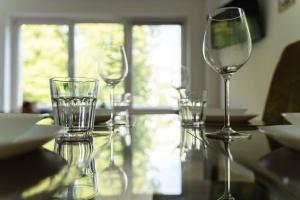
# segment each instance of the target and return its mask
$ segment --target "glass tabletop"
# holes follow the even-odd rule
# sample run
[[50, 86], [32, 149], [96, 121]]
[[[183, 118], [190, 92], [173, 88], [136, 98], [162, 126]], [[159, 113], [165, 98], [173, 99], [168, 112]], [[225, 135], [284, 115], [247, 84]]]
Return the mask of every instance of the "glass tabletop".
[[169, 199], [191, 200], [195, 199], [216, 200], [221, 197], [224, 192], [226, 180], [226, 165], [230, 163], [230, 190], [235, 199], [254, 200], [300, 199], [300, 175], [299, 171], [300, 163], [300, 153], [286, 148], [281, 148], [271, 152], [266, 136], [248, 125], [234, 127], [251, 134], [251, 139], [244, 139], [231, 141], [227, 149], [224, 141], [209, 139], [205, 137], [205, 133], [214, 131], [218, 127], [210, 126], [203, 128], [182, 128], [177, 115], [141, 115], [131, 116], [131, 126], [116, 126], [113, 130], [105, 128], [97, 129], [92, 137], [79, 141], [68, 141], [58, 138], [44, 145], [41, 149], [25, 155], [0, 161], [0, 171], [1, 175], [0, 186], [0, 199], [8, 197], [14, 199], [100, 199], [144, 200]]

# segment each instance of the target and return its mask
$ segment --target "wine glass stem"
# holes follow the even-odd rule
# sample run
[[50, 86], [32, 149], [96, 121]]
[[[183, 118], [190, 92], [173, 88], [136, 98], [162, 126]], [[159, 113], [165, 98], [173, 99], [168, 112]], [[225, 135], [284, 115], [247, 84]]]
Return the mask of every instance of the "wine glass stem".
[[229, 98], [229, 93], [230, 79], [228, 78], [224, 78], [225, 92], [225, 115], [224, 128], [230, 128], [230, 120], [229, 107], [230, 103]]
[[113, 135], [110, 140], [110, 162], [113, 163], [114, 161], [114, 149], [113, 144], [114, 146]]
[[115, 86], [114, 85], [110, 85], [110, 89], [111, 87], [110, 92], [110, 99], [111, 111], [110, 116], [111, 122], [113, 125], [114, 117], [114, 90]]
[[230, 160], [229, 156], [230, 154], [229, 143], [225, 142], [225, 148], [228, 155], [226, 157], [225, 173], [225, 190], [224, 194], [228, 196], [231, 196], [230, 191]]

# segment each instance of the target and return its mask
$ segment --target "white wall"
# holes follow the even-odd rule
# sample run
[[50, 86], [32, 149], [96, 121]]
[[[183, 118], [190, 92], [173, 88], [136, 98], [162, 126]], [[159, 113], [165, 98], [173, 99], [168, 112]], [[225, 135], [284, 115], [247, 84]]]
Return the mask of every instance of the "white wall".
[[[265, 17], [266, 38], [254, 44], [251, 58], [245, 66], [241, 68], [239, 72], [233, 77], [231, 87], [231, 103], [232, 107], [248, 108], [249, 112], [256, 113], [261, 115], [263, 111], [272, 76], [282, 51], [289, 44], [300, 39], [300, 1], [296, 1], [295, 5], [281, 13], [278, 13], [277, 0], [262, 0], [260, 1]], [[300, 61], [300, 51], [299, 53], [299, 63]]]

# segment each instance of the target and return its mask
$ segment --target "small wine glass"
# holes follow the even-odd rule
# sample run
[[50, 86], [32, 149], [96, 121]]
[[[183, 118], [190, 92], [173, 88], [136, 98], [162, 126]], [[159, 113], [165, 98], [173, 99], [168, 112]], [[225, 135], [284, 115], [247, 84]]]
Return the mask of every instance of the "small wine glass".
[[242, 8], [235, 7], [224, 7], [216, 10], [209, 14], [206, 30], [204, 35], [203, 48], [203, 52], [204, 58], [208, 65], [218, 73], [221, 75], [224, 80], [225, 86], [225, 108], [224, 125], [222, 129], [215, 133], [208, 133], [207, 136], [215, 139], [234, 138], [248, 138], [249, 134], [240, 133], [233, 130], [230, 125], [229, 102], [229, 82], [234, 73], [238, 71], [248, 60], [250, 56], [252, 47], [251, 38], [245, 14]]
[[188, 89], [189, 91], [190, 87], [190, 83], [189, 85], [190, 77], [190, 72], [188, 67], [184, 65], [182, 65], [181, 70], [181, 79], [180, 81], [180, 77], [174, 76], [172, 76], [171, 81], [171, 88], [172, 88], [176, 91], [176, 95], [174, 95], [174, 98], [178, 99], [181, 98], [186, 98], [185, 94]]
[[98, 72], [103, 81], [110, 87], [110, 107], [111, 105], [110, 119], [107, 123], [107, 125], [112, 126], [113, 126], [114, 118], [114, 92], [115, 86], [125, 79], [128, 73], [128, 63], [126, 54], [125, 50], [123, 46], [119, 47], [120, 46], [112, 46], [108, 48], [103, 48], [101, 55], [100, 61], [98, 65]]

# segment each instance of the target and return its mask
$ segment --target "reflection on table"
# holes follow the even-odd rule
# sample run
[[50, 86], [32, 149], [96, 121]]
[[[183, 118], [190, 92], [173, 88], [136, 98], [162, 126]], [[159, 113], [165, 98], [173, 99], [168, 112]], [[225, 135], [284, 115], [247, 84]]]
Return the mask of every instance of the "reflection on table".
[[[96, 199], [149, 200], [153, 199], [210, 200], [216, 200], [223, 195], [226, 184], [230, 183], [230, 192], [235, 199], [250, 200], [300, 199], [300, 177], [297, 171], [299, 163], [290, 161], [300, 159], [300, 154], [294, 151], [283, 149], [279, 151], [271, 152], [267, 142], [266, 136], [256, 130], [246, 131], [253, 136], [248, 140], [236, 140], [230, 143], [231, 155], [223, 141], [206, 138], [204, 134], [215, 130], [219, 127], [208, 126], [204, 129], [198, 128], [182, 128], [177, 115], [167, 115], [143, 115], [131, 116], [131, 126], [117, 126], [113, 129], [98, 128], [90, 140], [78, 141], [66, 141], [59, 138], [44, 145], [44, 149], [32, 153], [35, 154], [44, 153], [54, 156], [55, 163], [52, 158], [47, 163], [47, 167], [39, 164], [38, 156], [30, 158], [30, 154], [4, 161], [0, 161], [1, 177], [11, 177], [12, 190], [5, 189], [16, 199], [20, 197], [33, 197], [37, 199], [46, 199], [44, 194], [60, 199]], [[18, 167], [11, 167], [28, 158], [33, 166], [24, 167], [24, 172], [30, 177], [39, 176], [38, 181], [31, 182], [19, 188], [15, 185], [17, 176], [22, 176], [16, 172]], [[0, 197], [4, 197], [4, 189], [5, 182], [9, 183], [10, 178], [0, 179]], [[45, 172], [49, 169], [51, 173], [39, 175], [38, 170]], [[240, 125], [236, 128], [247, 130], [249, 127]], [[230, 169], [230, 174], [226, 171], [226, 167]], [[226, 175], [230, 175], [230, 180]]]
[[[101, 149], [98, 156], [95, 159], [95, 167], [98, 179], [98, 192], [95, 199], [189, 199], [219, 199], [224, 193], [224, 189], [231, 185], [230, 190], [233, 196], [237, 199], [267, 199], [270, 192], [267, 186], [257, 182], [254, 173], [247, 168], [239, 164], [229, 156], [229, 150], [225, 148], [224, 141], [211, 140], [206, 138], [204, 134], [210, 131], [215, 130], [214, 127], [200, 128], [182, 128], [177, 115], [141, 115], [132, 117], [132, 126], [120, 126], [115, 128], [112, 133], [109, 129], [97, 130], [97, 137], [93, 137], [94, 148]], [[231, 170], [230, 179], [226, 176], [228, 165]], [[106, 173], [112, 164], [113, 172]], [[236, 147], [240, 141], [233, 141]]]

